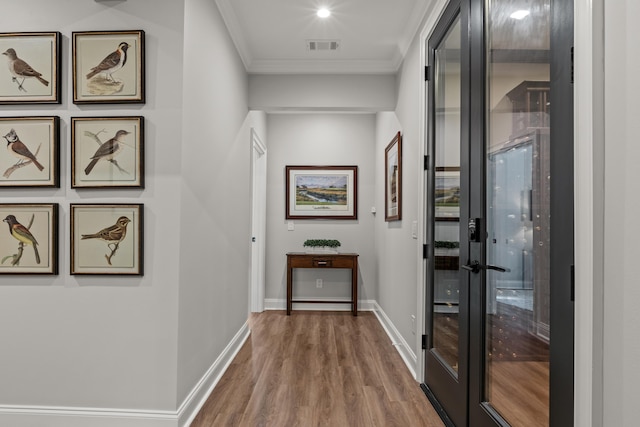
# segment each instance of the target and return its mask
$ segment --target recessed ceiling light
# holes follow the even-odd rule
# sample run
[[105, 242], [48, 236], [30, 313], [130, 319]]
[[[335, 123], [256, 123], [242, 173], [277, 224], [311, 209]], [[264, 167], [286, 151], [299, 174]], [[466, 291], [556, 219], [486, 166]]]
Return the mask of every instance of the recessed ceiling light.
[[528, 10], [519, 10], [514, 12], [509, 16], [514, 19], [521, 20], [523, 19], [530, 14], [530, 11]]
[[321, 18], [326, 18], [330, 16], [331, 12], [326, 8], [322, 8], [317, 11], [317, 16]]

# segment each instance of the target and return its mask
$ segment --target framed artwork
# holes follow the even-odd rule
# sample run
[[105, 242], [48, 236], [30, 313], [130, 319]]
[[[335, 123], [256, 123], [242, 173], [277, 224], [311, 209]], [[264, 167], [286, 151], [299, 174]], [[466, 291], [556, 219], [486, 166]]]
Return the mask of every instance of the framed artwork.
[[129, 116], [127, 117], [72, 117], [71, 122], [71, 188], [110, 188], [119, 187], [144, 188], [144, 118], [140, 116]]
[[26, 32], [24, 33], [0, 33], [0, 52], [5, 60], [5, 65], [0, 66], [0, 104], [61, 103], [61, 87], [60, 56], [61, 58], [60, 32]]
[[77, 104], [98, 103], [145, 103], [145, 76], [144, 31], [140, 30], [133, 31], [100, 31], [72, 32], [72, 52], [73, 102]]
[[0, 204], [0, 217], [3, 222], [0, 234], [0, 274], [31, 274], [56, 275], [58, 271], [58, 204]]
[[357, 166], [286, 166], [286, 219], [357, 219]]
[[402, 137], [399, 131], [385, 149], [385, 221], [392, 221], [401, 220], [402, 196]]
[[435, 167], [435, 217], [436, 221], [458, 221], [460, 213], [460, 167]]
[[70, 274], [75, 275], [143, 275], [143, 204], [71, 204], [71, 263]]
[[2, 143], [6, 145], [6, 150], [0, 151], [0, 187], [59, 187], [59, 117], [54, 116], [50, 117], [0, 117], [0, 133]]

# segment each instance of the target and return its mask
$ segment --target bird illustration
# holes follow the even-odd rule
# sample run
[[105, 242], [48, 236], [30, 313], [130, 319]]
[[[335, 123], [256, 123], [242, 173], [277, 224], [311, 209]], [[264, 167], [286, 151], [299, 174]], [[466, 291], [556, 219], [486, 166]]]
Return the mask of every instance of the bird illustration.
[[103, 143], [97, 150], [91, 158], [90, 162], [85, 169], [85, 174], [88, 175], [100, 160], [104, 160], [113, 161], [114, 157], [118, 155], [121, 150], [123, 149], [122, 140], [125, 136], [130, 134], [130, 132], [123, 130], [118, 130], [114, 137]]
[[125, 216], [120, 216], [114, 225], [105, 228], [93, 234], [85, 234], [81, 235], [81, 240], [90, 239], [100, 239], [106, 241], [108, 244], [108, 246], [115, 245], [115, 247], [125, 238], [126, 234], [127, 225], [131, 222], [130, 219]]
[[7, 223], [9, 227], [10, 232], [13, 237], [22, 243], [32, 245], [34, 252], [37, 265], [40, 264], [40, 258], [39, 253], [37, 247], [38, 243], [35, 238], [29, 230], [25, 226], [18, 222], [14, 215], [8, 215], [3, 221]]
[[127, 60], [127, 49], [129, 48], [129, 44], [125, 42], [121, 42], [116, 50], [107, 56], [96, 66], [92, 68], [86, 76], [87, 80], [99, 74], [103, 74], [115, 82], [115, 80], [112, 76], [113, 73], [123, 67]]
[[30, 160], [41, 172], [44, 168], [37, 160], [35, 156], [28, 148], [19, 138], [17, 134], [14, 129], [11, 129], [9, 133], [3, 136], [7, 141], [7, 149], [11, 154], [19, 159], [18, 162], [19, 163]]
[[2, 54], [7, 56], [9, 70], [13, 76], [12, 81], [18, 82], [18, 78], [22, 78], [22, 81], [18, 83], [18, 89], [26, 92], [26, 89], [24, 89], [23, 84], [26, 78], [35, 78], [43, 84], [43, 85], [48, 86], [49, 82], [42, 77], [42, 74], [33, 69], [28, 63], [18, 57], [16, 52], [12, 47], [3, 52]]

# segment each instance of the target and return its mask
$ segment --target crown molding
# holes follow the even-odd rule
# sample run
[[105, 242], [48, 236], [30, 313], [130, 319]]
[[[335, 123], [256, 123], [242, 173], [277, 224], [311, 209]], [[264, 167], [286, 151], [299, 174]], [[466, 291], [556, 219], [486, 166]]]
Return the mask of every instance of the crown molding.
[[246, 71], [251, 74], [395, 74], [401, 62], [394, 61], [360, 60], [253, 60]]
[[233, 42], [244, 65], [247, 71], [251, 62], [251, 58], [250, 51], [237, 17], [231, 5], [231, 0], [215, 0], [216, 4]]

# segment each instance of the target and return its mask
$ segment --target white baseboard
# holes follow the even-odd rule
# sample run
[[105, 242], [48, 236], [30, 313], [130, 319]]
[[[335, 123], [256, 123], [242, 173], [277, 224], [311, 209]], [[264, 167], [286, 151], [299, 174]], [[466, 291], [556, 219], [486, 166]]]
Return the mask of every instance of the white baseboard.
[[[350, 304], [314, 303], [294, 303], [294, 310], [313, 311], [351, 311]], [[265, 299], [265, 303], [264, 306], [265, 310], [286, 310], [286, 299]], [[373, 311], [376, 304], [375, 300], [358, 300], [358, 311]]]
[[234, 337], [187, 397], [177, 411], [179, 427], [188, 427], [204, 404], [216, 385], [246, 341], [251, 333], [247, 321], [243, 326]]
[[162, 427], [187, 427], [191, 423], [214, 388], [250, 334], [248, 323], [245, 323], [187, 397], [177, 411], [129, 410], [105, 408], [49, 407], [37, 406], [20, 406], [0, 405], [0, 426], [21, 427]]
[[396, 349], [405, 363], [414, 378], [416, 378], [417, 366], [417, 357], [415, 353], [397, 329], [381, 307], [374, 301], [375, 306], [373, 311], [385, 331], [392, 341], [392, 344]]

